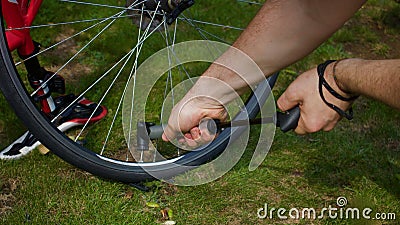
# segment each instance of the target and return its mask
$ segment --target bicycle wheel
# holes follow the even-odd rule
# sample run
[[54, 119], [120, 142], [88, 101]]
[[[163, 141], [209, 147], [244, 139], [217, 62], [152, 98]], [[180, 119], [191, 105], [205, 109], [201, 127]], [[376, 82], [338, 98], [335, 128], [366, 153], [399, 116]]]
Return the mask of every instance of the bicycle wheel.
[[[239, 35], [241, 30], [236, 23], [243, 28], [256, 12], [258, 7], [237, 1], [201, 1], [180, 13], [175, 20], [164, 7], [167, 1], [139, 1], [129, 0], [119, 5], [110, 5], [100, 0], [93, 0], [89, 2], [64, 0], [62, 1], [47, 1], [43, 3], [33, 25], [26, 27], [6, 27], [3, 15], [0, 39], [1, 58], [0, 72], [2, 79], [0, 87], [7, 100], [24, 123], [40, 141], [59, 157], [75, 166], [98, 176], [124, 182], [137, 182], [154, 178], [154, 174], [159, 178], [169, 178], [188, 170], [181, 165], [196, 166], [212, 160], [224, 151], [233, 134], [240, 134], [244, 129], [225, 129], [211, 144], [192, 151], [185, 151], [170, 144], [158, 143], [155, 149], [147, 151], [147, 160], [139, 159], [133, 154], [143, 155], [143, 151], [136, 152], [136, 146], [130, 146], [123, 133], [122, 116], [122, 104], [127, 92], [127, 84], [135, 80], [137, 68], [145, 59], [165, 46], [172, 46], [181, 41], [201, 39], [231, 42]], [[30, 29], [33, 38], [43, 46], [34, 56], [39, 58], [42, 65], [53, 74], [65, 76], [68, 92], [76, 93], [75, 101], [83, 97], [108, 107], [108, 116], [94, 124], [84, 124], [82, 128], [76, 129], [65, 134], [56, 129], [56, 122], [73, 104], [64, 107], [61, 112], [49, 118], [38, 106], [36, 96], [38, 90], [29, 86], [26, 70], [23, 66], [26, 59], [22, 60], [14, 53], [10, 53], [6, 33], [18, 29]], [[158, 96], [162, 101], [156, 101], [145, 107], [152, 108], [146, 114], [146, 121], [157, 122], [161, 120], [164, 100], [177, 84], [192, 77], [190, 73], [200, 74], [209, 66], [202, 62], [198, 65], [186, 64], [169, 70], [156, 81], [150, 92], [150, 96]], [[249, 118], [255, 117], [260, 109], [259, 102], [266, 101], [277, 76], [258, 85], [255, 94], [248, 95], [245, 106], [246, 114]], [[227, 12], [224, 7], [232, 3], [236, 5], [232, 7], [235, 12]], [[243, 108], [238, 107], [233, 115], [243, 113]], [[209, 22], [206, 18], [211, 18], [217, 22]], [[242, 15], [235, 19], [235, 15]]]

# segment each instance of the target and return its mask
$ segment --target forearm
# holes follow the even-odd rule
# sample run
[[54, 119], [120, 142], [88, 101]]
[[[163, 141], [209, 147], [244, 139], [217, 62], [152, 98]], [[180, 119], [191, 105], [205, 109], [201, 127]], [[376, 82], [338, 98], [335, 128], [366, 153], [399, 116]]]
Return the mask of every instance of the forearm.
[[351, 94], [362, 95], [381, 101], [388, 105], [398, 109], [400, 109], [400, 59], [390, 60], [373, 60], [351, 59], [341, 60], [336, 66], [335, 73], [336, 81], [340, 89]]
[[265, 74], [269, 74], [282, 68], [302, 58], [307, 55], [325, 41], [349, 19], [361, 6], [366, 1], [362, 0], [338, 0], [334, 1], [326, 0], [283, 0], [279, 1], [273, 0], [267, 2], [247, 28], [234, 44], [234, 46], [242, 50], [255, 60]]
[[[263, 74], [267, 76], [280, 69], [295, 62], [308, 54], [328, 38], [348, 20], [359, 8], [365, 1], [363, 0], [354, 0], [350, 1], [346, 0], [331, 1], [327, 0], [268, 0], [250, 24], [233, 45], [251, 57], [260, 68]], [[214, 64], [204, 73], [204, 76], [214, 77], [225, 82], [236, 90], [241, 90], [250, 84], [254, 84], [260, 81], [260, 77], [254, 77], [250, 74], [246, 74], [247, 83], [242, 78], [232, 71]], [[235, 55], [228, 51], [217, 61], [234, 61], [237, 67], [247, 67], [242, 62], [240, 57], [235, 59]], [[212, 88], [208, 87], [208, 93], [218, 98], [224, 95], [223, 91], [216, 89], [214, 94]]]

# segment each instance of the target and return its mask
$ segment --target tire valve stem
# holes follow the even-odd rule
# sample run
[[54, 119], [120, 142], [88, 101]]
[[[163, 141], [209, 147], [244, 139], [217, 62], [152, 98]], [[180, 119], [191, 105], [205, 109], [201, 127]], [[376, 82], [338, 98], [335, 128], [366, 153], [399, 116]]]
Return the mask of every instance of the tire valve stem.
[[153, 123], [146, 122], [140, 121], [138, 121], [137, 124], [137, 141], [136, 150], [139, 151], [148, 151], [149, 149], [150, 139], [149, 135], [150, 131], [148, 127], [156, 125]]

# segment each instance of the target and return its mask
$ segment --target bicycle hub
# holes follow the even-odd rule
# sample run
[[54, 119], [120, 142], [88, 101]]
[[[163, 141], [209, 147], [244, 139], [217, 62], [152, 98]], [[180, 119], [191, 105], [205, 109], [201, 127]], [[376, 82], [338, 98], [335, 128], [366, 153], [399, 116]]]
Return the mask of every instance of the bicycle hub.
[[194, 4], [194, 0], [152, 0], [140, 1], [140, 3], [136, 0], [126, 0], [126, 6], [128, 9], [128, 13], [131, 18], [133, 23], [142, 30], [146, 30], [149, 26], [149, 31], [157, 30], [160, 31], [165, 28], [160, 24], [164, 21], [170, 26], [178, 17], [182, 12], [190, 7]]

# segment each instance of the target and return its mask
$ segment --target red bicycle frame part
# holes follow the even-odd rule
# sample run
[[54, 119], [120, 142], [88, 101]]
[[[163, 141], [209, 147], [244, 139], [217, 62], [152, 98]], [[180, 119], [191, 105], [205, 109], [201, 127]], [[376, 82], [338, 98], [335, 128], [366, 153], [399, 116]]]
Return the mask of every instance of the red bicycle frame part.
[[33, 53], [35, 49], [34, 44], [30, 35], [30, 27], [42, 3], [42, 0], [1, 0], [2, 6], [2, 13], [7, 25], [6, 38], [7, 38], [8, 46], [10, 51], [17, 49], [20, 55], [29, 55]]
[[[9, 50], [13, 51], [17, 49], [20, 56], [23, 57], [30, 56], [35, 53], [36, 48], [30, 34], [30, 28], [37, 13], [42, 3], [42, 0], [1, 0], [2, 8], [2, 14], [7, 24], [6, 37]], [[46, 113], [52, 112], [55, 108], [53, 100], [50, 95], [48, 97], [40, 100], [42, 111]], [[37, 73], [41, 73], [41, 68], [35, 56], [29, 58], [33, 58], [24, 62], [29, 73], [30, 68]], [[44, 96], [49, 92], [49, 88], [46, 86], [41, 88], [37, 91], [37, 95]], [[36, 86], [40, 86], [43, 80], [39, 80], [40, 78], [36, 77], [34, 82]], [[31, 60], [31, 63], [27, 62]]]

